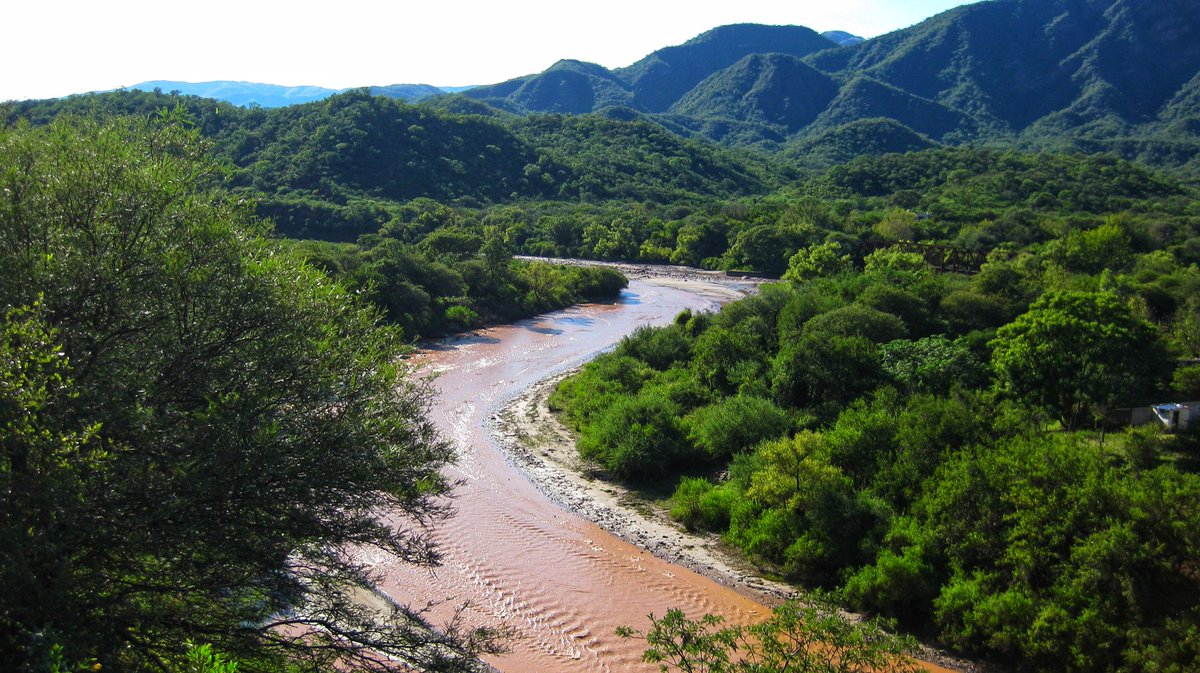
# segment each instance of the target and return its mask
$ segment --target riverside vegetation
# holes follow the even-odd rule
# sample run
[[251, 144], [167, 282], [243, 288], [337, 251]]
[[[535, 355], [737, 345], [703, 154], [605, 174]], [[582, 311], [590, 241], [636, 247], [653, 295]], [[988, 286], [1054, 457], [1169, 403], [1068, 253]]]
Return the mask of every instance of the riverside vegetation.
[[496, 649], [495, 633], [427, 624], [419, 611], [372, 596], [372, 571], [357, 550], [376, 548], [408, 563], [431, 565], [439, 560], [427, 528], [447, 515], [449, 484], [439, 471], [453, 455], [426, 417], [431, 391], [400, 364], [407, 347], [399, 329], [380, 324], [376, 311], [274, 240], [246, 205], [218, 188], [221, 168], [206, 157], [199, 136], [166, 118], [98, 123], [64, 120], [43, 128], [21, 126], [0, 131], [0, 397], [0, 658], [13, 671], [152, 670], [391, 670], [398, 659], [424, 670], [474, 671], [479, 653]]
[[[668, 263], [781, 276], [784, 281], [714, 314], [682, 314], [671, 327], [639, 331], [560, 388], [553, 401], [580, 432], [580, 450], [622, 480], [671, 484], [673, 514], [686, 526], [717, 532], [772, 574], [833, 591], [843, 603], [975, 656], [1032, 671], [1192, 671], [1200, 667], [1197, 436], [1098, 429], [1113, 408], [1200, 395], [1200, 207], [1197, 200], [1196, 9], [1187, 1], [1005, 0], [966, 6], [860, 46], [832, 50], [813, 32], [793, 27], [724, 27], [615, 72], [571, 61], [517, 82], [410, 106], [360, 90], [280, 110], [246, 109], [195, 96], [129, 91], [0, 105], [0, 596], [0, 659], [18, 671], [135, 670], [318, 670], [385, 667], [384, 654], [429, 670], [470, 670], [496, 634], [429, 628], [417, 611], [356, 598], [370, 594], [369, 572], [348, 550], [375, 545], [416, 564], [437, 562], [423, 532], [448, 510], [440, 469], [451, 455], [425, 419], [430, 392], [398, 363], [412, 340], [611, 295], [625, 283], [619, 273], [514, 261], [514, 254]], [[679, 664], [674, 642], [711, 669], [779, 663], [773, 652], [730, 658], [731, 646], [809, 638], [791, 605], [755, 632], [668, 612], [641, 635], [664, 663]], [[988, 259], [972, 276], [937, 272], [902, 241], [952, 246]], [[375, 519], [380, 506], [409, 514], [396, 528]]]
[[[921, 255], [882, 247], [856, 262], [844, 230], [801, 225], [808, 242], [789, 259], [784, 281], [713, 313], [681, 313], [670, 327], [641, 329], [558, 386], [550, 401], [579, 432], [579, 452], [630, 485], [676, 481], [670, 514], [690, 528], [716, 532], [764, 569], [806, 586], [834, 590], [850, 608], [888, 618], [954, 649], [1028, 671], [1188, 671], [1200, 661], [1200, 588], [1195, 563], [1200, 546], [1200, 438], [1195, 431], [1165, 434], [1152, 427], [1106, 433], [1100, 428], [1107, 411], [1156, 401], [1197, 399], [1200, 273], [1185, 252], [1196, 234], [1189, 223], [1175, 235], [1127, 212], [1095, 216], [1080, 230], [1051, 213], [1027, 216], [974, 276], [936, 272]], [[886, 161], [919, 166], [928, 158], [894, 157]], [[997, 219], [1011, 221], [1016, 205]]]

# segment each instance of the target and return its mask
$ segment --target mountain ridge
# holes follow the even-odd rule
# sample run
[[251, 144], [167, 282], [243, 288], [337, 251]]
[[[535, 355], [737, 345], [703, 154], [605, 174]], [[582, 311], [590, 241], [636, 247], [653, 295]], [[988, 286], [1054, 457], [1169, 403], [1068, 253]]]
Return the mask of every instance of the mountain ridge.
[[[758, 147], [772, 151], [801, 146], [840, 127], [865, 120], [891, 119], [894, 123], [859, 126], [852, 137], [869, 128], [873, 147], [911, 146], [925, 142], [1001, 144], [1024, 148], [1114, 152], [1126, 158], [1162, 158], [1154, 146], [1183, 139], [1170, 161], [1177, 166], [1200, 165], [1200, 59], [1200, 7], [1186, 0], [1149, 3], [1132, 0], [994, 0], [955, 7], [907, 28], [857, 43], [832, 30], [823, 35], [802, 27], [741, 24], [718, 27], [680, 45], [660, 49], [629, 66], [612, 70], [603, 79], [612, 94], [601, 100], [597, 78], [590, 96], [582, 80], [566, 101], [543, 95], [532, 105], [499, 89], [477, 89], [468, 96], [516, 114], [571, 111], [596, 111], [615, 104], [673, 130], [732, 146]], [[816, 77], [783, 76], [763, 69], [768, 54], [787, 54], [838, 87], [834, 95], [811, 89]], [[524, 84], [555, 75], [550, 70], [520, 78]], [[898, 134], [890, 140], [877, 135], [890, 129]]]
[[[419, 84], [369, 88], [371, 92], [456, 112], [481, 115], [596, 114], [609, 119], [648, 121], [687, 138], [703, 138], [725, 146], [789, 152], [836, 138], [842, 153], [849, 138], [863, 147], [911, 147], [926, 144], [987, 144], [1020, 148], [1108, 152], [1188, 170], [1200, 168], [1200, 6], [1189, 0], [993, 0], [954, 7], [909, 27], [864, 41], [849, 40], [843, 31], [816, 32], [806, 27], [733, 24], [711, 29], [679, 45], [663, 47], [628, 66], [614, 69], [577, 60], [560, 60], [543, 71], [459, 92]], [[298, 87], [289, 101], [334, 90]], [[837, 129], [858, 124], [844, 134]]]

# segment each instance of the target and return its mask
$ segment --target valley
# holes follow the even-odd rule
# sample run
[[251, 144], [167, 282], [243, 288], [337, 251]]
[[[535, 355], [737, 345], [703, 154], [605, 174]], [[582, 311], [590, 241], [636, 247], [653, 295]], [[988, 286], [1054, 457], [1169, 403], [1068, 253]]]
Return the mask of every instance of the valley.
[[661, 561], [647, 551], [616, 538], [546, 497], [506, 458], [488, 432], [491, 416], [516, 395], [546, 376], [581, 363], [639, 325], [667, 323], [680, 309], [712, 309], [730, 295], [685, 289], [636, 280], [617, 302], [584, 306], [439, 342], [421, 355], [422, 370], [437, 375], [438, 400], [433, 418], [456, 446], [456, 459], [448, 475], [461, 482], [455, 497], [456, 515], [435, 533], [445, 559], [435, 574], [404, 566], [388, 566], [382, 588], [400, 601], [420, 605], [432, 600], [448, 608], [467, 602], [469, 621], [514, 629], [509, 652], [491, 661], [504, 671], [641, 671], [639, 643], [617, 639], [616, 626], [641, 623], [647, 614], [680, 605], [694, 611], [718, 611], [737, 623], [752, 620], [766, 611], [759, 603], [681, 567]]
[[386, 673], [402, 665], [431, 672], [642, 671], [695, 656], [791, 672], [790, 653], [884, 656], [858, 668], [877, 671], [922, 642], [987, 670], [1045, 673], [1188, 673], [1200, 668], [1200, 423], [1186, 424], [1200, 394], [1200, 10], [1189, 0], [993, 0], [970, 3], [869, 40], [792, 25], [723, 24], [614, 69], [564, 56], [544, 71], [457, 91], [410, 84], [343, 90], [156, 79], [139, 89], [0, 103], [0, 661], [21, 673], [117, 670], [138, 673]]

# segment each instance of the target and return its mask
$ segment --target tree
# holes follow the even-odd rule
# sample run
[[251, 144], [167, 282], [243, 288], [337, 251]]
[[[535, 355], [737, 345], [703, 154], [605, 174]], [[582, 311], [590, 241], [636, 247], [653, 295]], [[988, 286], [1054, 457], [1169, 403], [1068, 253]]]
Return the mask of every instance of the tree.
[[1152, 389], [1163, 376], [1167, 362], [1166, 353], [1152, 325], [1136, 317], [1125, 303], [1112, 293], [1057, 292], [1044, 295], [1031, 306], [1029, 311], [998, 330], [993, 345], [992, 365], [1001, 388], [1052, 411], [1068, 429], [1074, 429], [1117, 401], [1135, 402]]
[[824, 339], [839, 337], [861, 337], [875, 343], [884, 343], [908, 336], [908, 331], [903, 321], [895, 315], [860, 304], [849, 304], [831, 310], [811, 318], [804, 326], [803, 336]]
[[644, 633], [627, 627], [618, 628], [617, 635], [628, 638], [644, 638], [648, 646], [643, 655], [645, 661], [658, 664], [664, 673], [673, 669], [686, 673], [864, 673], [868, 672], [909, 673], [918, 670], [912, 655], [916, 650], [915, 640], [886, 633], [877, 622], [848, 620], [830, 600], [820, 595], [812, 595], [803, 603], [789, 601], [774, 609], [770, 618], [759, 624], [748, 626], [722, 626], [722, 619], [712, 614], [690, 620], [678, 609], [671, 609], [660, 619], [650, 614], [651, 628]]
[[852, 401], [874, 388], [883, 377], [877, 347], [866, 338], [823, 333], [803, 336], [800, 340], [785, 344], [771, 361], [770, 378], [772, 393], [776, 402], [782, 406], [830, 405], [835, 408]]
[[964, 338], [950, 340], [943, 336], [933, 336], [911, 341], [902, 339], [889, 342], [881, 347], [883, 370], [906, 390], [944, 394], [956, 387], [975, 389], [982, 383], [986, 384], [988, 376], [986, 365], [971, 352]]
[[680, 451], [684, 441], [678, 418], [678, 409], [661, 395], [644, 393], [635, 396], [619, 398], [597, 416], [581, 435], [578, 444], [581, 456], [599, 461], [618, 478], [631, 481], [644, 480], [660, 476]]
[[693, 344], [691, 367], [701, 381], [714, 389], [727, 393], [735, 392], [740, 384], [759, 379], [758, 364], [762, 357], [761, 350], [755, 340], [756, 334], [741, 324], [738, 328], [712, 327], [699, 336]]
[[929, 539], [935, 540], [944, 579], [932, 611], [942, 639], [958, 647], [1005, 658], [1028, 670], [1060, 671], [1193, 670], [1200, 657], [1200, 624], [1197, 620], [1197, 590], [1192, 568], [1200, 541], [1200, 478], [1165, 466], [1143, 471], [1113, 467], [1112, 454], [1074, 433], [1017, 436], [955, 452], [926, 483], [928, 487], [912, 510]]
[[185, 667], [188, 638], [200, 638], [247, 670], [278, 670], [284, 658], [310, 667], [388, 668], [390, 657], [433, 670], [466, 670], [486, 640], [462, 641], [429, 629], [417, 612], [383, 601], [355, 599], [371, 591], [372, 572], [353, 551], [375, 547], [406, 561], [430, 565], [439, 559], [426, 531], [449, 512], [441, 469], [452, 453], [425, 416], [430, 389], [407, 372], [398, 357], [405, 349], [398, 330], [384, 328], [348, 292], [267, 239], [245, 205], [213, 188], [220, 169], [204, 158], [204, 147], [169, 114], [158, 121], [60, 121], [42, 130], [21, 126], [0, 131], [0, 306], [6, 313], [0, 368], [0, 657], [12, 671], [37, 670], [53, 651], [65, 662], [93, 661], [116, 670], [170, 670]]
[[484, 262], [489, 287], [495, 292], [499, 293], [511, 275], [510, 265], [512, 257], [507, 248], [500, 232], [493, 228], [489, 228], [486, 233], [484, 241], [479, 253]]
[[459, 262], [476, 256], [480, 251], [483, 241], [479, 235], [474, 233], [452, 228], [442, 228], [434, 231], [421, 240], [419, 247], [437, 257], [445, 258], [453, 262]]
[[1130, 263], [1133, 257], [1130, 237], [1126, 229], [1127, 216], [1109, 216], [1102, 225], [1091, 230], [1071, 232], [1051, 249], [1052, 256], [1069, 270], [1084, 273], [1095, 274], [1107, 269], [1117, 271], [1125, 269]]
[[782, 278], [795, 283], [801, 283], [816, 278], [835, 275], [853, 269], [852, 263], [849, 255], [843, 253], [840, 244], [831, 241], [801, 249], [790, 258], [787, 269]]
[[808, 226], [791, 226], [757, 225], [749, 228], [741, 232], [726, 254], [735, 267], [745, 267], [773, 277], [781, 277], [788, 269], [790, 260], [797, 250], [805, 246], [815, 235], [815, 229]]
[[888, 211], [879, 222], [875, 225], [874, 230], [886, 239], [894, 241], [902, 241], [914, 239], [914, 231], [917, 220], [914, 212], [900, 208], [896, 208]]
[[684, 419], [688, 434], [688, 439], [699, 448], [711, 459], [727, 459], [736, 452], [750, 449], [763, 440], [778, 438], [791, 428], [791, 422], [786, 412], [767, 399], [752, 396], [736, 395], [695, 410]]

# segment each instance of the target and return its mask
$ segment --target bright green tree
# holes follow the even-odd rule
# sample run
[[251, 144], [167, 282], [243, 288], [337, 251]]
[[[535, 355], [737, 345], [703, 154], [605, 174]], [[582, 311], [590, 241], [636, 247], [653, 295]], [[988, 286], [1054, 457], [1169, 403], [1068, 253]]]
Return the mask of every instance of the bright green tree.
[[797, 283], [801, 283], [816, 278], [835, 275], [853, 268], [849, 255], [843, 253], [840, 245], [835, 242], [826, 242], [821, 244], [809, 246], [798, 251], [789, 260], [787, 269], [782, 279]]
[[1045, 294], [1031, 306], [1029, 311], [998, 330], [993, 345], [992, 365], [1001, 387], [1023, 399], [1050, 409], [1067, 428], [1076, 428], [1113, 404], [1137, 402], [1161, 380], [1167, 362], [1166, 354], [1153, 326], [1133, 314], [1128, 305], [1111, 293], [1058, 292]]
[[387, 656], [437, 671], [473, 668], [475, 645], [429, 630], [416, 612], [381, 601], [354, 600], [371, 592], [372, 573], [354, 550], [371, 547], [421, 565], [438, 561], [426, 527], [448, 513], [441, 468], [452, 455], [425, 416], [431, 391], [400, 364], [404, 341], [344, 290], [267, 239], [245, 205], [213, 188], [221, 174], [193, 135], [167, 115], [161, 121], [59, 122], [40, 130], [21, 126], [0, 131], [0, 310], [6, 310], [0, 361], [0, 659], [10, 671], [38, 670], [56, 646], [65, 661], [96, 661], [108, 670], [174, 670], [186, 665], [186, 640], [199, 637], [248, 670], [280, 670], [284, 658], [318, 667], [385, 668]]

